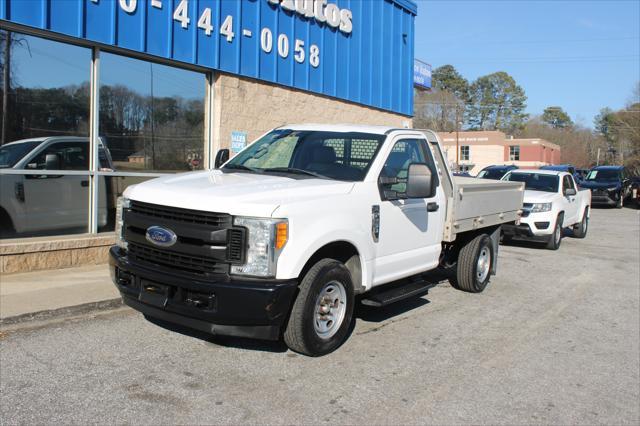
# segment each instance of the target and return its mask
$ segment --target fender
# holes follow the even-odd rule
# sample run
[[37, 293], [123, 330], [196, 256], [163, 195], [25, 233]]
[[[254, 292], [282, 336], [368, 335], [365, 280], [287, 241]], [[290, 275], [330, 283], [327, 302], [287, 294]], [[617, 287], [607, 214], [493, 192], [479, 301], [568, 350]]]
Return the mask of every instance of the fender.
[[[336, 223], [330, 218], [326, 218], [305, 229], [297, 228], [293, 223], [290, 229], [291, 240], [286, 245], [278, 260], [277, 273], [276, 279], [293, 279], [299, 277], [304, 267], [314, 254], [323, 247], [331, 243], [340, 242], [345, 242], [353, 245], [359, 254], [362, 273], [362, 285], [367, 289], [371, 287], [373, 271], [371, 267], [372, 263], [368, 261], [374, 258], [373, 245], [365, 239], [372, 237], [363, 233], [357, 228], [351, 229], [344, 227], [333, 229], [328, 225]], [[321, 234], [315, 233], [319, 229], [324, 229], [329, 231]]]

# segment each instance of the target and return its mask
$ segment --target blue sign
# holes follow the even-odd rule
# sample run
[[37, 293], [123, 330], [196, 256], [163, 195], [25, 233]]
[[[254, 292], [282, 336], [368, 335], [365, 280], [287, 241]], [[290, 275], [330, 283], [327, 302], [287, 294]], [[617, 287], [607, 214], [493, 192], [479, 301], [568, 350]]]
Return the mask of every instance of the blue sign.
[[112, 0], [0, 0], [0, 20], [69, 36], [120, 48], [212, 69], [263, 80], [408, 115], [413, 113], [414, 18], [418, 7], [412, 0]]
[[247, 133], [245, 132], [233, 131], [231, 138], [231, 152], [235, 153], [239, 152], [246, 147], [247, 143]]
[[419, 60], [415, 59], [414, 64], [413, 79], [414, 85], [427, 89], [431, 89], [432, 85], [432, 77], [431, 75], [432, 69], [431, 65], [423, 62]]

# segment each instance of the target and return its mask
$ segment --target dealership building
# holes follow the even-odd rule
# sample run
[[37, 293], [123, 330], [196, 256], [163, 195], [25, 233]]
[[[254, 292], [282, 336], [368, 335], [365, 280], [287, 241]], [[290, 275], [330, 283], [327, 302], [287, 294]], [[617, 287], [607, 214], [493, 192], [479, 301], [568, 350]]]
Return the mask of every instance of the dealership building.
[[[418, 6], [408, 0], [0, 0], [0, 76], [1, 80], [0, 205], [0, 272], [5, 273], [106, 262], [106, 248], [113, 243], [115, 201], [127, 186], [164, 174], [213, 168], [215, 155], [220, 148], [230, 148], [232, 155], [269, 130], [287, 123], [354, 123], [412, 127], [414, 76], [417, 72], [421, 86], [429, 85], [426, 64], [414, 62], [414, 21]], [[33, 139], [28, 143], [6, 145], [23, 139]]]
[[[521, 168], [530, 169], [548, 165], [559, 164], [561, 160], [561, 149], [559, 145], [540, 138], [513, 138], [500, 131], [465, 131], [457, 132], [440, 132], [439, 136], [443, 144], [448, 159], [452, 168], [468, 172], [474, 175], [485, 167], [492, 165], [515, 165]], [[459, 150], [456, 157], [456, 146]], [[458, 163], [456, 168], [456, 159]]]

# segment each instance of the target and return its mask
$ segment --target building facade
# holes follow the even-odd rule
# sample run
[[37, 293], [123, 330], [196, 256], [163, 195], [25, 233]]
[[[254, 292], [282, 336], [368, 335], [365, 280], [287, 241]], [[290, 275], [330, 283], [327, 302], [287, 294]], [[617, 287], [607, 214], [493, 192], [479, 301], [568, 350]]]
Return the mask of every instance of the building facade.
[[[360, 123], [408, 127], [412, 126], [414, 62], [414, 21], [418, 6], [409, 0], [0, 0], [0, 65], [1, 89], [0, 190], [0, 271], [16, 272], [21, 248], [33, 243], [34, 259], [23, 268], [37, 269], [38, 251], [55, 251], [54, 242], [80, 250], [109, 244], [114, 225], [115, 201], [129, 185], [169, 173], [212, 169], [216, 151], [228, 147], [233, 155], [271, 128], [287, 123]], [[77, 263], [72, 257], [54, 266]], [[9, 144], [30, 138], [30, 143]]]
[[[540, 138], [520, 139], [509, 137], [504, 133], [499, 131], [467, 131], [463, 132], [447, 132], [438, 134], [443, 142], [451, 168], [469, 172], [474, 175], [484, 168], [490, 165], [515, 165], [521, 168], [537, 168], [541, 166], [553, 164], [560, 164], [561, 158], [561, 150], [558, 145]], [[458, 146], [458, 154], [456, 158], [456, 146]]]

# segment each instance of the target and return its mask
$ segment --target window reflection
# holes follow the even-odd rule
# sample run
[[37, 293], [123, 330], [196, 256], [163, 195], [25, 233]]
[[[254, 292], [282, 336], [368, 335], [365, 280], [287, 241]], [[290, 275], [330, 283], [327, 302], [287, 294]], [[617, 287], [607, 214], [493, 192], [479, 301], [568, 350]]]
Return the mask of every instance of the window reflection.
[[100, 134], [111, 154], [116, 171], [182, 171], [202, 169], [204, 140], [203, 128], [204, 114], [205, 78], [202, 74], [103, 52], [101, 56], [100, 117]]

